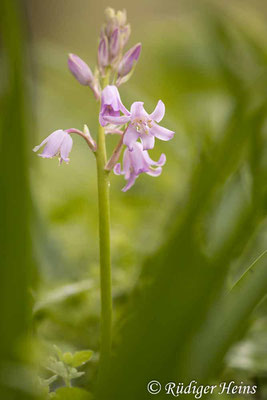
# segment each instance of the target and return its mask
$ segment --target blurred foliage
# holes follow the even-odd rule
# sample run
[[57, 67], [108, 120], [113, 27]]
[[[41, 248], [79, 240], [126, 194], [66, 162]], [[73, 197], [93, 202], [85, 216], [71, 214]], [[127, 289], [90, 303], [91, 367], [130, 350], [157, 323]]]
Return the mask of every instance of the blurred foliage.
[[28, 136], [29, 122], [28, 104], [30, 98], [28, 88], [25, 82], [25, 76], [29, 68], [29, 61], [27, 53], [26, 37], [24, 21], [25, 17], [17, 1], [9, 1], [3, 0], [0, 4], [0, 33], [1, 71], [0, 102], [1, 106], [0, 125], [0, 189], [1, 193], [0, 202], [0, 294], [1, 316], [0, 359], [0, 398], [7, 400], [23, 400], [35, 398], [35, 393], [28, 379], [34, 380], [35, 376], [28, 356], [31, 346], [29, 342], [32, 299], [29, 292], [29, 287], [34, 283], [33, 274], [33, 260], [30, 233], [30, 208], [31, 204], [29, 184], [29, 173], [27, 151], [29, 140]]
[[[144, 48], [132, 80], [121, 89], [121, 96], [127, 108], [135, 100], [143, 100], [149, 112], [160, 97], [166, 105], [165, 125], [177, 133], [172, 142], [158, 143], [151, 157], [166, 153], [168, 162], [158, 180], [142, 175], [128, 193], [122, 194], [123, 178], [111, 177], [112, 252], [114, 307], [114, 359], [106, 387], [98, 388], [98, 397], [112, 400], [149, 398], [145, 387], [150, 380], [189, 382], [193, 379], [206, 383], [233, 380], [259, 385], [258, 399], [266, 399], [267, 387], [266, 343], [266, 301], [264, 297], [267, 288], [266, 257], [266, 161], [267, 26], [263, 16], [267, 11], [263, 2], [171, 1], [141, 1], [118, 4], [128, 9], [133, 35], [130, 45], [141, 40]], [[97, 107], [85, 88], [79, 87], [67, 70], [66, 53], [76, 52], [93, 66], [96, 47], [95, 40], [106, 3], [83, 2], [83, 10], [69, 1], [45, 2], [27, 0], [29, 30], [32, 35], [33, 73], [26, 76], [35, 100], [32, 109], [36, 119], [36, 135], [28, 141], [28, 157], [9, 170], [7, 182], [12, 182], [11, 173], [26, 171], [28, 159], [31, 163], [31, 174], [34, 254], [38, 262], [38, 285], [31, 288], [34, 299], [33, 317], [35, 358], [43, 380], [50, 379], [40, 359], [54, 354], [53, 345], [57, 344], [67, 354], [89, 348], [95, 351], [92, 360], [82, 367], [83, 376], [74, 381], [79, 388], [59, 388], [62, 383], [50, 382], [56, 399], [83, 399], [96, 387], [99, 338], [99, 314], [100, 308], [98, 254], [96, 184], [94, 159], [80, 140], [76, 138], [69, 165], [58, 167], [56, 160], [39, 160], [30, 150], [47, 134], [58, 128], [81, 127], [86, 123], [94, 135], [97, 125]], [[10, 140], [10, 132], [18, 133], [14, 126], [7, 130], [0, 141], [13, 148], [19, 135]], [[29, 217], [17, 208], [20, 218], [18, 226], [22, 229]], [[109, 150], [116, 142], [116, 137], [110, 137]], [[16, 97], [16, 110], [20, 110], [20, 97]], [[16, 188], [24, 194], [26, 185]], [[12, 306], [21, 304], [18, 298]], [[16, 147], [14, 158], [20, 154]], [[4, 157], [11, 156], [11, 148]]]

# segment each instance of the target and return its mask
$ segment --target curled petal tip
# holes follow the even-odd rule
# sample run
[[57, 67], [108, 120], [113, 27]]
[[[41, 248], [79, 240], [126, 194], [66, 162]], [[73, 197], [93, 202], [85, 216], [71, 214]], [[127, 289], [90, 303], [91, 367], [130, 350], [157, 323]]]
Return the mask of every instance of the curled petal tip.
[[121, 175], [122, 171], [121, 173], [121, 165], [122, 164], [118, 163], [114, 166], [113, 172], [117, 175]]

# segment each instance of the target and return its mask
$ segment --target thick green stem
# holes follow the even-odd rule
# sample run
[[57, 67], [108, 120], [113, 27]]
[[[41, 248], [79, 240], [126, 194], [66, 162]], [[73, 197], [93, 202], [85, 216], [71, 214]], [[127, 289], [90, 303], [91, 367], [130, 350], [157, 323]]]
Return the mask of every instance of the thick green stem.
[[[101, 294], [101, 332], [100, 365], [100, 375], [103, 375], [103, 370], [107, 368], [109, 364], [111, 348], [112, 318], [112, 302], [111, 279], [110, 241], [110, 217], [109, 194], [109, 175], [107, 171], [105, 171], [105, 166], [107, 161], [104, 128], [100, 126], [98, 134], [98, 145], [96, 154], [98, 187], [98, 201], [99, 223], [99, 235], [100, 257], [100, 272]], [[108, 85], [108, 75], [104, 81], [104, 86]]]

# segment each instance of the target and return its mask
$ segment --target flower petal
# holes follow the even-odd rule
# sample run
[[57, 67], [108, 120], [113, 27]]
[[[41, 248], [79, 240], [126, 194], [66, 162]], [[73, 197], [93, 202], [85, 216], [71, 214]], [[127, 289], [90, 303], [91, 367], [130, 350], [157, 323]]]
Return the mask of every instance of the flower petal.
[[101, 94], [101, 108], [99, 117], [99, 121], [102, 126], [104, 126], [108, 123], [104, 119], [105, 116], [110, 116], [114, 117], [114, 116], [118, 117], [120, 112], [120, 111], [125, 114], [129, 116], [130, 114], [129, 112], [122, 103], [121, 100], [119, 92], [116, 86], [112, 85], [107, 85], [103, 90]]
[[123, 169], [122, 174], [125, 174], [125, 179], [128, 180], [131, 174], [131, 166], [130, 153], [127, 147], [124, 152], [123, 159]]
[[41, 142], [42, 143], [38, 145], [33, 148], [33, 151], [36, 152], [45, 144], [46, 144], [51, 137], [59, 131], [60, 131], [62, 130], [58, 130], [53, 132]]
[[132, 125], [129, 125], [126, 131], [123, 139], [123, 143], [128, 147], [130, 151], [133, 149], [133, 145], [139, 137], [139, 134], [136, 130]]
[[101, 102], [102, 106], [106, 106], [107, 105], [111, 106], [112, 109], [116, 111], [121, 111], [127, 115], [131, 114], [130, 113], [122, 103], [118, 89], [115, 85], [107, 85], [103, 90], [101, 96]]
[[141, 143], [137, 142], [133, 144], [133, 149], [129, 154], [131, 162], [131, 166], [133, 169], [136, 175], [141, 174], [139, 173], [147, 172], [149, 169], [149, 165], [146, 161], [145, 157], [144, 156], [144, 152]]
[[134, 184], [137, 177], [137, 175], [136, 175], [133, 173], [132, 173], [129, 178], [127, 183], [122, 190], [124, 192], [125, 192], [131, 188]]
[[155, 143], [155, 138], [152, 134], [151, 136], [148, 132], [148, 134], [141, 134], [140, 136], [143, 146], [143, 150], [148, 150], [153, 148]]
[[64, 138], [62, 143], [60, 147], [60, 151], [61, 159], [65, 161], [65, 162], [69, 162], [69, 154], [72, 148], [73, 142], [73, 141], [71, 137], [67, 132], [66, 135]]
[[123, 125], [130, 121], [130, 117], [128, 116], [115, 116], [105, 115], [103, 116], [102, 117], [102, 122], [103, 120], [105, 124], [107, 123], [111, 123], [115, 125]]
[[160, 167], [153, 169], [152, 168], [148, 170], [150, 171], [147, 172], [148, 175], [155, 177], [159, 176], [162, 172], [162, 168]]
[[155, 121], [158, 122], [160, 122], [163, 118], [165, 114], [165, 107], [164, 103], [160, 100], [159, 100], [155, 109], [150, 115], [150, 118]]
[[130, 112], [128, 110], [123, 104], [120, 100], [120, 108], [119, 108], [122, 113], [126, 115], [130, 116]]
[[65, 135], [69, 135], [67, 133], [62, 130], [58, 130], [54, 132], [46, 139], [48, 139], [45, 147], [41, 155], [40, 153], [40, 156], [44, 158], [51, 158], [55, 156], [59, 151], [61, 145], [64, 139]]
[[158, 161], [155, 161], [151, 159], [147, 151], [144, 151], [144, 156], [146, 160], [147, 163], [151, 165], [162, 166], [166, 163], [166, 156], [163, 152], [161, 155]]
[[100, 112], [99, 117], [99, 122], [102, 127], [106, 126], [108, 122], [105, 121], [103, 117], [104, 113]]
[[140, 102], [134, 102], [131, 107], [130, 111], [131, 115], [131, 119], [132, 121], [136, 119], [141, 119], [145, 117], [148, 117], [148, 115], [144, 108], [144, 103], [139, 101]]
[[174, 134], [174, 132], [163, 127], [156, 124], [156, 123], [149, 129], [149, 133], [153, 135], [159, 139], [165, 141], [167, 141], [173, 138]]
[[114, 166], [113, 171], [115, 175], [120, 175], [124, 173], [121, 171], [121, 165], [122, 164], [118, 163]]

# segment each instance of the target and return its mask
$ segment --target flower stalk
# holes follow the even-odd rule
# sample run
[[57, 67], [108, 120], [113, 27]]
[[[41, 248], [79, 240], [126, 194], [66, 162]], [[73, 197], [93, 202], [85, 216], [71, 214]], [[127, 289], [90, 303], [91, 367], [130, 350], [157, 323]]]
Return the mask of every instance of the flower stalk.
[[123, 134], [122, 134], [120, 139], [115, 149], [114, 150], [112, 155], [106, 164], [105, 169], [106, 171], [110, 171], [114, 168], [120, 157], [121, 152], [123, 147], [123, 141], [125, 130]]
[[[107, 160], [105, 138], [105, 129], [99, 124], [98, 139], [98, 147], [96, 152], [97, 172], [98, 194], [99, 231], [99, 243], [100, 265], [101, 306], [101, 336], [100, 369], [99, 376], [103, 375], [103, 369], [108, 367], [110, 359], [112, 336], [112, 302], [111, 279], [111, 267], [110, 244], [110, 215], [109, 192], [109, 175], [105, 168]], [[103, 87], [107, 86], [109, 82], [109, 76], [108, 72], [103, 80]]]

